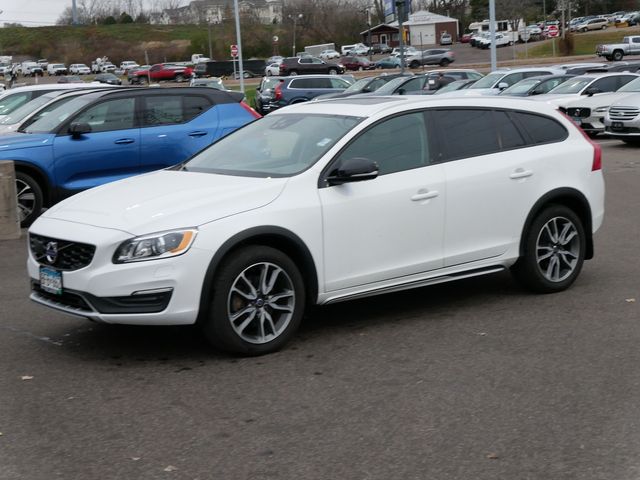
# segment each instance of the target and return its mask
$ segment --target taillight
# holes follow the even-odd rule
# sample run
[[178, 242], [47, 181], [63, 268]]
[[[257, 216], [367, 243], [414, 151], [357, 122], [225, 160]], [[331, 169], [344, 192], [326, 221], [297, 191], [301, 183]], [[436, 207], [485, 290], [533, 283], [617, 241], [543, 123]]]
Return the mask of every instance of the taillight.
[[281, 100], [282, 98], [281, 84], [279, 84], [275, 87], [274, 92], [274, 100]]
[[592, 171], [597, 171], [602, 169], [602, 150], [601, 145], [595, 142], [586, 134], [582, 128], [578, 127], [568, 115], [563, 111], [559, 109], [559, 113], [569, 120], [571, 123], [594, 148], [594, 154], [592, 164]]
[[250, 106], [246, 103], [243, 101], [241, 101], [240, 104], [243, 108], [249, 112], [255, 118], [261, 118], [262, 116]]

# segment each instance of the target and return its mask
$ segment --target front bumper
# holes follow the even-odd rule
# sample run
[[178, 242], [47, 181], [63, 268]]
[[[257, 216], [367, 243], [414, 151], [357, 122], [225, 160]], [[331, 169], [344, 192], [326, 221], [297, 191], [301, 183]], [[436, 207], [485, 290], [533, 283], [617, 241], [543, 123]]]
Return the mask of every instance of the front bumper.
[[162, 259], [122, 264], [114, 264], [111, 259], [115, 250], [121, 242], [132, 237], [123, 232], [84, 225], [74, 225], [70, 223], [41, 218], [32, 228], [32, 233], [55, 238], [64, 238], [96, 245], [95, 254], [88, 266], [70, 271], [62, 271], [62, 291], [61, 295], [44, 292], [40, 287], [40, 266], [47, 266], [37, 262], [31, 251], [27, 263], [28, 273], [32, 283], [31, 299], [37, 303], [69, 314], [107, 323], [142, 325], [177, 325], [194, 323], [198, 315], [205, 274], [212, 257], [212, 252], [192, 246], [184, 255]]

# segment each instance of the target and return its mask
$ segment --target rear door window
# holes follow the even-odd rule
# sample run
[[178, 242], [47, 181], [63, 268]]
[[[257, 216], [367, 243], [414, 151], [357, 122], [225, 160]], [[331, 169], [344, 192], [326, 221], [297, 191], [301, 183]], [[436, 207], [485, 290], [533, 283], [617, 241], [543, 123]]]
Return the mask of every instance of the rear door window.
[[166, 125], [180, 123], [183, 121], [182, 97], [179, 95], [154, 95], [152, 96], [144, 97], [142, 109], [142, 117], [143, 125], [148, 126]]
[[437, 109], [430, 112], [434, 124], [438, 130], [440, 146], [437, 161], [446, 161], [482, 155], [500, 151], [501, 147], [497, 130], [494, 123], [493, 111], [488, 109]]

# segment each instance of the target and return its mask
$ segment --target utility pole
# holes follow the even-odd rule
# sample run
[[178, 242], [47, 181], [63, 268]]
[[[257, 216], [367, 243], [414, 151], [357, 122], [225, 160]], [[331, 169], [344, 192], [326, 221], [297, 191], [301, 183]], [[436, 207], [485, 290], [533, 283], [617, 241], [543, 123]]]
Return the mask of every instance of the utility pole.
[[208, 33], [209, 59], [211, 60], [213, 59], [212, 50], [212, 46], [211, 27], [211, 21], [208, 17], [207, 21]]
[[404, 37], [403, 20], [404, 14], [405, 0], [395, 0], [396, 10], [396, 14], [398, 18], [399, 28], [399, 38], [400, 58], [400, 62], [401, 74], [404, 74], [405, 70], [404, 47]]
[[490, 26], [490, 51], [491, 67], [491, 71], [495, 71], [497, 68], [496, 42], [495, 40], [496, 32], [495, 0], [489, 0]]
[[240, 23], [239, 18], [240, 17], [239, 12], [238, 0], [234, 0], [234, 5], [235, 21], [237, 42], [239, 63], [239, 70], [240, 88], [242, 93], [245, 93], [244, 82], [243, 56], [242, 50], [241, 37]]
[[77, 25], [78, 23], [78, 18], [77, 9], [76, 0], [72, 0], [72, 23], [73, 25]]

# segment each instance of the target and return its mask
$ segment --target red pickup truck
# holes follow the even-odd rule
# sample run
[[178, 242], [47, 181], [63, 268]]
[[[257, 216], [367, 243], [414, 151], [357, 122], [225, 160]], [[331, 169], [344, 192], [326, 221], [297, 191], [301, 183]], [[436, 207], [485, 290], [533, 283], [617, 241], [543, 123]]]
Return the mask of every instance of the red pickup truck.
[[167, 80], [179, 82], [187, 81], [191, 78], [193, 70], [192, 68], [173, 64], [155, 64], [147, 70], [138, 70], [131, 79], [131, 83], [144, 83], [150, 80], [153, 81], [158, 81]]

